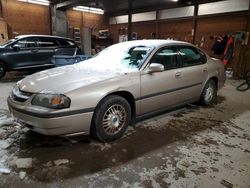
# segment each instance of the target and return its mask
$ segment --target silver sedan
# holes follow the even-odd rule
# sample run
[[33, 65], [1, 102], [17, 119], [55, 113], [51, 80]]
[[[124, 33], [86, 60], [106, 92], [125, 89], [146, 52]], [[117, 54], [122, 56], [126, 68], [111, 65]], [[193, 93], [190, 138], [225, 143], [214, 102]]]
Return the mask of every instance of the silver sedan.
[[133, 124], [137, 118], [159, 113], [172, 108], [196, 101], [200, 101], [202, 105], [209, 105], [213, 103], [217, 95], [217, 90], [223, 86], [225, 81], [224, 65], [218, 60], [211, 58], [198, 48], [188, 43], [169, 40], [138, 40], [113, 45], [107, 48], [91, 59], [78, 64], [61, 67], [40, 72], [29, 76], [18, 82], [8, 98], [9, 109], [16, 120], [24, 124], [32, 130], [45, 135], [63, 135], [71, 136], [79, 134], [91, 134], [101, 141], [106, 142], [120, 138], [126, 130], [129, 124]]

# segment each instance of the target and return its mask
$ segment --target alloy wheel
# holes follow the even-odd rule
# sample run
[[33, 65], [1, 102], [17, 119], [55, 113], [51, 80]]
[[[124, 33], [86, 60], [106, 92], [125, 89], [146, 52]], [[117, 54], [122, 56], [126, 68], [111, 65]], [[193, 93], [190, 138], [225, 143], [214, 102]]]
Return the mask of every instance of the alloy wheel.
[[213, 99], [214, 91], [214, 90], [211, 84], [209, 84], [206, 90], [205, 96], [205, 100], [208, 102], [209, 102]]
[[108, 110], [104, 113], [103, 120], [103, 128], [106, 133], [110, 135], [114, 135], [118, 133], [123, 127], [125, 125], [127, 116], [125, 108], [123, 106], [116, 104], [108, 108]]

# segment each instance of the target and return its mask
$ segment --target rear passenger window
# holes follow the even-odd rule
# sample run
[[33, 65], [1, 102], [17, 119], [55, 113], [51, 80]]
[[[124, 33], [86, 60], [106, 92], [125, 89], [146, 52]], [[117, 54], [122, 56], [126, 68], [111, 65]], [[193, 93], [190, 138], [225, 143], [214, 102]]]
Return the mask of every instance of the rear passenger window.
[[49, 38], [39, 38], [38, 45], [40, 47], [54, 47], [58, 46], [57, 41], [55, 39]]
[[150, 63], [158, 63], [163, 65], [164, 66], [164, 70], [168, 70], [173, 69], [178, 67], [177, 53], [176, 49], [172, 48], [163, 48], [165, 49], [160, 49], [152, 58], [150, 61]]
[[205, 53], [203, 51], [199, 50], [200, 56], [201, 54], [201, 59], [202, 63], [206, 63], [207, 61], [207, 57]]
[[58, 40], [60, 44], [60, 46], [69, 46], [76, 45], [71, 41], [62, 39], [58, 39]]
[[185, 46], [187, 47], [181, 47], [179, 48], [182, 59], [183, 65], [183, 67], [192, 66], [198, 65], [204, 63], [201, 60], [201, 55], [197, 49], [193, 47]]

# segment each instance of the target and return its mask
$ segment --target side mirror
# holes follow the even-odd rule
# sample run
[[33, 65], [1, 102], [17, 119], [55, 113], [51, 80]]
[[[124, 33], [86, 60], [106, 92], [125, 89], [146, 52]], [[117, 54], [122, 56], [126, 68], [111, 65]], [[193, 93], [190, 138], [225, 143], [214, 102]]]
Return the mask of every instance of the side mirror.
[[16, 51], [19, 51], [20, 50], [20, 46], [17, 44], [16, 44], [12, 46], [12, 49]]
[[151, 74], [149, 73], [159, 72], [163, 72], [164, 70], [164, 66], [162, 64], [156, 63], [151, 63], [149, 67], [148, 68], [147, 73], [148, 73]]

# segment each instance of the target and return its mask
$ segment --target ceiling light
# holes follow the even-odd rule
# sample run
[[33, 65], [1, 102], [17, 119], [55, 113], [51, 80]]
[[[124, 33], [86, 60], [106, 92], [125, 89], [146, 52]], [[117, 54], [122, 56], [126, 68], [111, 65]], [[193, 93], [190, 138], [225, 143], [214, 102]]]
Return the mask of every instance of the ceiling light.
[[84, 12], [93, 13], [100, 14], [104, 14], [104, 10], [100, 9], [101, 8], [97, 8], [82, 6], [76, 6], [78, 7], [74, 7], [73, 10], [81, 11]]
[[171, 0], [174, 2], [178, 2], [178, 0]]
[[29, 3], [37, 4], [42, 5], [49, 6], [49, 4], [50, 4], [48, 0], [16, 0], [19, 1]]

